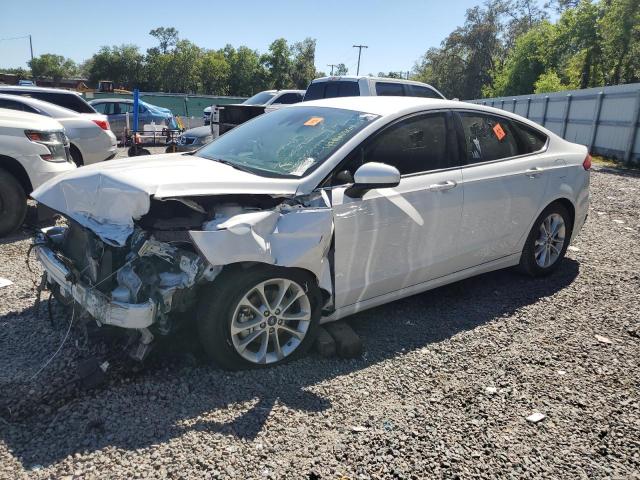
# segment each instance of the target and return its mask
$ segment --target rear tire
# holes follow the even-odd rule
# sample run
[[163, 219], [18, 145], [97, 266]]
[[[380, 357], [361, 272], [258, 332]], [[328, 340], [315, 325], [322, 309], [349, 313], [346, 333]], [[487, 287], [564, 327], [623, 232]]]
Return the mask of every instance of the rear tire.
[[536, 220], [527, 238], [521, 257], [519, 267], [523, 273], [535, 277], [548, 275], [557, 269], [564, 257], [571, 238], [572, 228], [571, 216], [565, 207], [559, 203], [552, 203], [542, 212]]
[[[279, 267], [261, 266], [249, 269], [233, 268], [220, 274], [213, 284], [202, 292], [197, 317], [198, 330], [203, 347], [209, 356], [224, 369], [234, 370], [269, 367], [299, 358], [306, 353], [314, 341], [320, 316], [321, 295], [315, 279], [304, 271]], [[265, 292], [267, 306], [260, 299], [259, 291]], [[305, 320], [287, 319], [294, 316]]]
[[7, 235], [15, 231], [23, 224], [27, 211], [27, 196], [23, 188], [15, 177], [9, 173], [0, 169], [0, 237]]
[[75, 146], [71, 146], [70, 150], [70, 154], [74, 163], [75, 163], [77, 167], [80, 167], [84, 165], [83, 157], [82, 156], [79, 150]]

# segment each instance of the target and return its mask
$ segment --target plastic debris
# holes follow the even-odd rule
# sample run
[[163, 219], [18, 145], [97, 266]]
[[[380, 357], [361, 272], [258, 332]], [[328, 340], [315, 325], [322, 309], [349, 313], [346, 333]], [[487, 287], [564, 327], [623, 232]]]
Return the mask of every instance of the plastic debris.
[[581, 250], [577, 247], [573, 246], [569, 246], [568, 249], [569, 251], [578, 252]]
[[613, 219], [613, 222], [620, 224], [624, 224], [625, 223], [624, 220], [617, 219]]
[[13, 282], [5, 278], [1, 277], [0, 278], [0, 288], [8, 286], [13, 284]]
[[497, 388], [492, 386], [490, 386], [485, 388], [485, 392], [490, 395], [493, 395], [497, 393]]
[[543, 414], [539, 412], [536, 412], [526, 417], [526, 420], [530, 423], [538, 423], [546, 418], [546, 415]]
[[351, 431], [357, 433], [364, 432], [368, 430], [368, 428], [364, 426], [359, 426], [355, 425], [357, 426], [351, 426]]
[[596, 334], [595, 337], [598, 342], [606, 344], [611, 344], [613, 343], [609, 338]]

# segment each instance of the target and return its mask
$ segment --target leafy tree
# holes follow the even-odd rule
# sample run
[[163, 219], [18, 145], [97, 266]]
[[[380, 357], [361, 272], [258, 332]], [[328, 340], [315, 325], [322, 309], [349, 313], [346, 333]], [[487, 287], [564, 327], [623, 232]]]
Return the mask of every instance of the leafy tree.
[[334, 75], [339, 76], [347, 75], [348, 73], [348, 69], [344, 63], [339, 63], [339, 64], [335, 66]]
[[196, 93], [199, 87], [202, 57], [202, 50], [195, 44], [187, 40], [179, 40], [176, 44], [172, 52], [168, 53], [168, 60], [165, 71], [168, 91], [180, 93]]
[[173, 27], [159, 27], [152, 30], [148, 33], [158, 39], [160, 51], [164, 54], [168, 53], [169, 47], [176, 46], [179, 40], [179, 32]]
[[286, 40], [283, 38], [279, 38], [270, 45], [268, 53], [263, 56], [262, 60], [269, 73], [269, 82], [271, 88], [278, 89], [288, 88], [292, 83], [290, 74], [292, 67], [290, 56], [291, 53]]
[[229, 89], [229, 95], [250, 96], [259, 91], [267, 88], [268, 82], [268, 74], [260, 60], [258, 52], [245, 46], [241, 46], [236, 50], [231, 45], [227, 45], [222, 51], [230, 66]]
[[570, 87], [562, 83], [561, 79], [555, 71], [549, 70], [539, 76], [534, 85], [534, 93], [544, 93], [555, 92], [569, 89]]
[[58, 85], [61, 79], [76, 74], [77, 68], [73, 60], [63, 57], [64, 56], [47, 53], [32, 59], [28, 63], [35, 78], [51, 77], [56, 85]]
[[290, 75], [293, 85], [299, 89], [306, 89], [310, 82], [316, 77], [315, 58], [316, 40], [311, 38], [305, 38], [302, 42], [298, 42], [294, 44], [291, 50], [293, 56]]
[[223, 52], [210, 50], [204, 53], [202, 57], [200, 69], [200, 75], [203, 92], [207, 94], [220, 95], [229, 95], [229, 80], [231, 72], [231, 67], [227, 61]]
[[116, 85], [131, 89], [137, 87], [144, 81], [145, 75], [145, 56], [139, 52], [139, 48], [134, 45], [104, 46], [99, 49], [98, 53], [94, 54], [88, 62], [89, 74], [89, 81], [95, 85], [101, 80], [112, 80]]
[[601, 32], [605, 82], [611, 84], [615, 84], [631, 82], [636, 82], [640, 80], [640, 0], [609, 0], [603, 15], [598, 25]]

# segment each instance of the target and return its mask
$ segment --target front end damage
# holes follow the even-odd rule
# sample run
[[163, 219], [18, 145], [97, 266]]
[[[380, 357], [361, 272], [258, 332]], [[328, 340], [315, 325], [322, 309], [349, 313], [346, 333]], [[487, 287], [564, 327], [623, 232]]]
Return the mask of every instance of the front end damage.
[[325, 308], [331, 308], [333, 295], [329, 261], [333, 224], [330, 205], [327, 198], [321, 194], [302, 197], [289, 197], [248, 194], [173, 198], [149, 198], [147, 212], [125, 225], [121, 222], [110, 225], [108, 219], [97, 217], [85, 211], [59, 211], [66, 219], [66, 226], [43, 229], [35, 238], [35, 251], [45, 271], [45, 282], [59, 301], [79, 307], [100, 326], [106, 325], [139, 331], [139, 340], [130, 353], [140, 361], [147, 355], [156, 336], [169, 334], [191, 316], [179, 314], [193, 312], [205, 286], [215, 281], [222, 270], [232, 264], [253, 265], [259, 263], [306, 269], [315, 276], [321, 289], [327, 294]]

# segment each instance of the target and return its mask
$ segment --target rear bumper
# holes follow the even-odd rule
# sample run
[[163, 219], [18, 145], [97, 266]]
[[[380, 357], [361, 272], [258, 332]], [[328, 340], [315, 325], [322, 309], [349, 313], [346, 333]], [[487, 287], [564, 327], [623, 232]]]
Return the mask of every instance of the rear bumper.
[[106, 324], [124, 328], [139, 329], [148, 327], [154, 323], [157, 311], [157, 304], [150, 299], [147, 303], [134, 304], [112, 301], [105, 295], [96, 289], [71, 280], [73, 276], [67, 267], [59, 260], [51, 249], [45, 245], [43, 239], [39, 236], [35, 248], [36, 254], [44, 269], [49, 283], [58, 285], [61, 294], [66, 298], [72, 298], [97, 321], [102, 324]]

